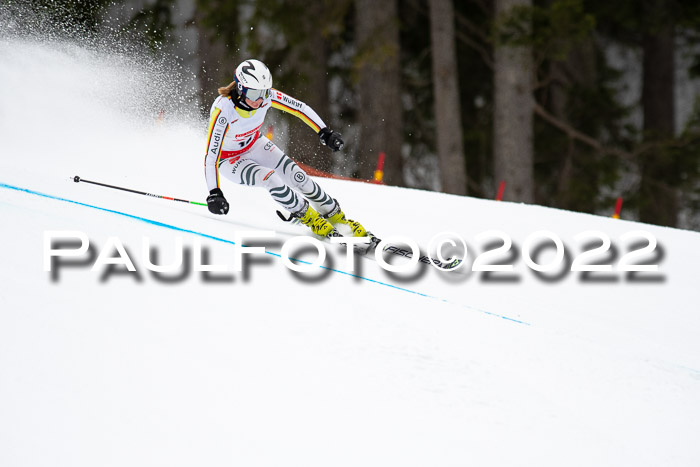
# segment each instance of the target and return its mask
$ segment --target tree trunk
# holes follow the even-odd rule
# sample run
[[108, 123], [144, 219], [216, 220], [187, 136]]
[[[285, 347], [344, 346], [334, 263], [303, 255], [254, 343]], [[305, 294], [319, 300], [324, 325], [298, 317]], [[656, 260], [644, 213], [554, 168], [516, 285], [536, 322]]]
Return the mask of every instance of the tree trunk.
[[[199, 96], [202, 112], [208, 117], [211, 104], [218, 95], [217, 88], [228, 85], [233, 80], [235, 68], [240, 57], [233, 56], [227, 48], [226, 39], [218, 35], [205, 20], [205, 11], [201, 0], [196, 0], [196, 6], [194, 10], [194, 17], [190, 25], [196, 28], [197, 34], [197, 55], [200, 59], [198, 74], [199, 87], [200, 91]], [[227, 31], [227, 37], [236, 37], [238, 29], [237, 17], [231, 19]], [[218, 2], [212, 2], [211, 8], [218, 6]]]
[[[553, 115], [566, 124], [571, 124], [568, 117], [570, 104], [571, 88], [575, 83], [588, 88], [596, 87], [597, 72], [595, 47], [592, 40], [587, 40], [574, 46], [563, 61], [552, 61], [550, 65], [550, 77], [552, 81], [549, 92], [550, 108]], [[569, 138], [567, 150], [561, 153], [561, 160], [554, 198], [549, 204], [568, 210], [585, 210], [585, 207], [580, 205], [580, 200], [571, 194], [571, 187], [572, 183], [585, 167], [576, 163], [582, 157], [573, 139]]]
[[[294, 97], [303, 101], [314, 109], [328, 126], [332, 128], [332, 117], [329, 113], [329, 99], [327, 66], [328, 58], [328, 48], [323, 33], [322, 19], [326, 16], [327, 2], [317, 1], [311, 2], [294, 0], [304, 5], [307, 15], [299, 19], [298, 25], [303, 31], [303, 40], [292, 48], [292, 52], [286, 61], [289, 68], [296, 71], [299, 76], [298, 84], [295, 89], [286, 90]], [[331, 151], [321, 145], [318, 135], [300, 121], [295, 118], [289, 130], [292, 135], [288, 144], [290, 151], [290, 156], [319, 170], [331, 171]]]
[[[531, 47], [496, 44], [494, 54], [494, 171], [496, 184], [505, 181], [506, 187], [503, 199], [528, 203], [534, 202], [534, 175], [533, 120], [534, 102], [533, 91], [534, 67]], [[531, 0], [495, 0], [496, 16], [508, 14], [514, 6], [532, 6]]]
[[397, 0], [389, 0], [378, 3], [374, 0], [356, 0], [356, 31], [357, 51], [355, 67], [358, 78], [358, 101], [357, 110], [360, 127], [358, 143], [358, 171], [361, 178], [371, 179], [374, 173], [378, 154], [383, 151], [386, 156], [384, 168], [384, 181], [391, 185], [404, 185], [401, 149], [402, 141], [402, 105], [400, 92], [399, 33]]
[[[674, 87], [675, 50], [673, 24], [666, 24], [657, 31], [645, 34], [643, 41], [643, 78], [642, 99], [645, 137], [646, 141], [660, 141], [673, 137], [675, 122]], [[677, 173], [673, 157], [661, 148], [655, 148], [643, 156], [641, 171], [642, 175], [640, 191], [640, 221], [668, 226], [676, 226], [678, 221], [679, 201], [678, 191], [675, 187]], [[654, 4], [657, 14], [663, 14], [666, 2], [660, 1]]]
[[466, 166], [463, 147], [461, 118], [454, 30], [454, 13], [452, 0], [429, 0], [430, 12], [432, 69], [436, 124], [436, 134], [441, 183], [443, 192], [461, 195], [467, 195], [467, 179]]

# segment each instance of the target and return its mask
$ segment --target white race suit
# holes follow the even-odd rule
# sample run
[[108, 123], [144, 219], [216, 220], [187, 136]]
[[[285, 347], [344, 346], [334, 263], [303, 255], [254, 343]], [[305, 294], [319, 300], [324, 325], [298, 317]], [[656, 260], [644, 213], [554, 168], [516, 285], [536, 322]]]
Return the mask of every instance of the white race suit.
[[298, 117], [318, 133], [326, 125], [311, 107], [273, 88], [268, 98], [264, 100], [258, 109], [247, 111], [237, 107], [230, 96], [219, 96], [214, 102], [211, 109], [207, 140], [207, 150], [205, 160], [205, 176], [209, 191], [219, 187], [219, 177], [222, 175], [235, 183], [266, 188], [274, 200], [283, 208], [292, 213], [298, 212], [304, 206], [304, 198], [308, 199], [321, 214], [328, 214], [335, 206], [335, 201], [290, 158], [286, 155], [271, 141], [260, 133], [267, 111], [272, 107], [282, 110]]

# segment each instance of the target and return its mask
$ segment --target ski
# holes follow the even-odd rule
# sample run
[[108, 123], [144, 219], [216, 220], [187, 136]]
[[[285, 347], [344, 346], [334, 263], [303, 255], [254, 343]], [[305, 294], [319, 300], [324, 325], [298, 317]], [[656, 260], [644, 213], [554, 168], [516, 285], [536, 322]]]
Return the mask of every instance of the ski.
[[[462, 261], [462, 259], [454, 258], [450, 258], [445, 261], [441, 261], [437, 258], [433, 258], [421, 253], [418, 260], [420, 263], [427, 264], [431, 264], [431, 263], [440, 269], [451, 270], [458, 268]], [[412, 250], [404, 248], [398, 245], [386, 244], [383, 249], [383, 252], [392, 254], [398, 256], [402, 256], [411, 259], [412, 257]]]
[[[459, 267], [463, 259], [454, 258], [450, 258], [444, 261], [429, 256], [421, 252], [418, 262], [427, 265], [431, 264], [440, 269], [447, 270], [453, 270]], [[355, 253], [371, 258], [382, 241], [370, 232], [367, 232], [370, 239], [369, 244], [355, 245], [354, 248]], [[410, 260], [413, 256], [411, 249], [398, 244], [384, 243], [383, 252], [401, 257], [404, 257]], [[276, 213], [281, 220], [296, 225], [302, 225], [297, 218], [291, 216], [286, 216], [277, 209]], [[344, 236], [336, 231], [331, 237], [343, 238]], [[329, 241], [329, 237], [324, 239]]]

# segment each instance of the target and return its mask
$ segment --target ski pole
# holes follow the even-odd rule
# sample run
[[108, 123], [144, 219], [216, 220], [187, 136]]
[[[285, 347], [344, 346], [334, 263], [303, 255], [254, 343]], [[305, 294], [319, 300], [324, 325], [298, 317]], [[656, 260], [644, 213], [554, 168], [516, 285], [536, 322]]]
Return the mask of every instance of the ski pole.
[[76, 175], [73, 179], [76, 183], [82, 182], [100, 186], [124, 191], [128, 192], [152, 197], [169, 200], [182, 202], [196, 205], [207, 206], [207, 203], [192, 201], [159, 195], [144, 192], [122, 187], [107, 184], [84, 179]]

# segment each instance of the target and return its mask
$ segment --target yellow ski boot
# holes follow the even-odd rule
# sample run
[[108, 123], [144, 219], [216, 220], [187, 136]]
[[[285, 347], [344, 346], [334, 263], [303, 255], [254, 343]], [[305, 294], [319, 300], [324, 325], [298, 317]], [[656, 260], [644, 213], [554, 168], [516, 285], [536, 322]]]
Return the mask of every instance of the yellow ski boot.
[[343, 224], [348, 226], [352, 229], [353, 236], [358, 237], [363, 237], [368, 236], [368, 233], [364, 227], [358, 222], [347, 218], [341, 209], [337, 200], [334, 200], [336, 204], [333, 210], [324, 216], [331, 224], [335, 225], [339, 224]]
[[299, 221], [310, 228], [314, 234], [324, 237], [338, 236], [337, 232], [333, 225], [324, 218], [312, 207], [306, 202], [303, 208], [296, 213], [292, 214], [295, 217], [299, 219]]

